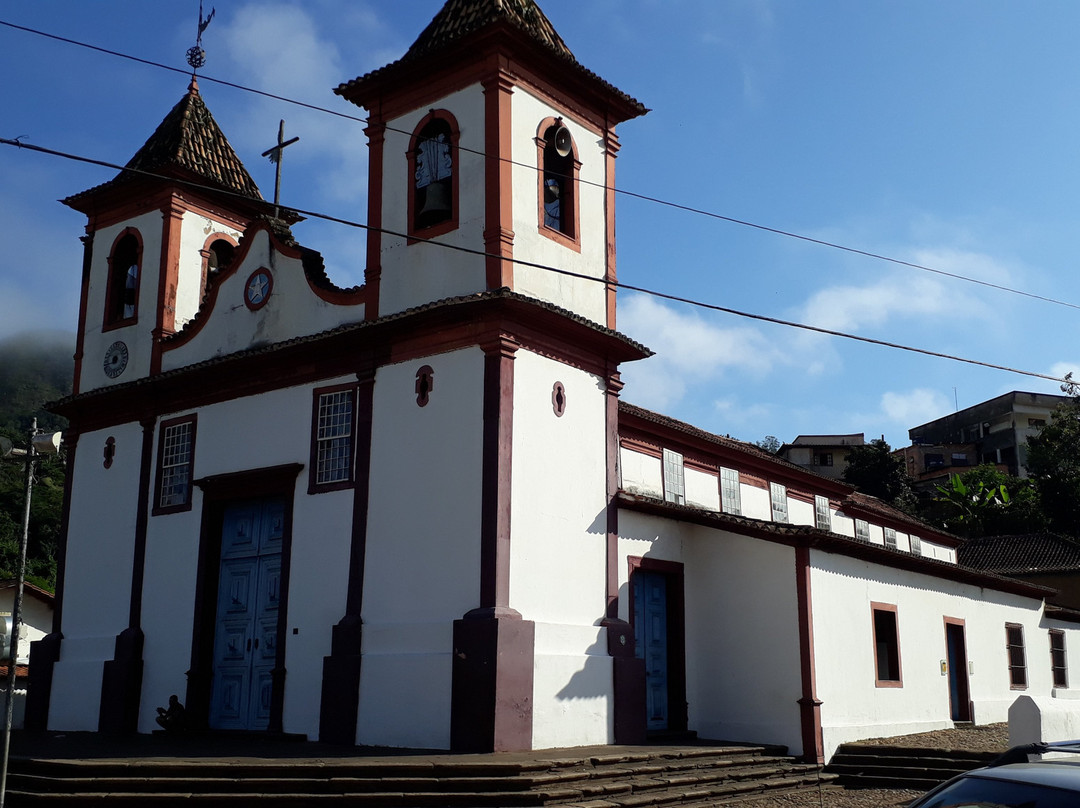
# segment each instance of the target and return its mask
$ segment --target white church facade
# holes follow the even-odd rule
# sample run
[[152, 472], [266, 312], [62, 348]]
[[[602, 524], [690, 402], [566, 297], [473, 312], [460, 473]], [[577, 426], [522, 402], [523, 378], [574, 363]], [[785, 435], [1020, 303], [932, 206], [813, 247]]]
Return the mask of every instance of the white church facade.
[[645, 107], [580, 65], [532, 0], [450, 0], [400, 61], [336, 88], [368, 113], [369, 236], [363, 286], [341, 290], [327, 278], [320, 255], [293, 240], [288, 211], [276, 219], [206, 108], [195, 83], [117, 178], [64, 201], [87, 216], [74, 393], [54, 407], [70, 421], [63, 553], [52, 633], [33, 646], [27, 727], [150, 733], [157, 708], [177, 693], [193, 726], [210, 730], [286, 732], [340, 743], [478, 751], [642, 742], [652, 733], [696, 732], [700, 737], [780, 744], [820, 762], [845, 740], [1004, 720], [1014, 696], [1064, 694], [1077, 676], [1065, 650], [1077, 646], [1080, 615], [1043, 604], [1047, 589], [957, 566], [958, 540], [828, 479], [748, 446], [621, 402], [620, 364], [646, 358], [649, 350], [616, 330], [615, 169], [618, 124], [645, 113]]

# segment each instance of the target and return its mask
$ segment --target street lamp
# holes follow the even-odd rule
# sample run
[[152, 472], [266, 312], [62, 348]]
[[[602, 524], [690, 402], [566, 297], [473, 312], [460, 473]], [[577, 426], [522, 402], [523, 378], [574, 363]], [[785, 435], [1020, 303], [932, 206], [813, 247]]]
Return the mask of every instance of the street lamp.
[[61, 433], [39, 433], [35, 417], [30, 432], [28, 449], [16, 449], [7, 438], [0, 438], [0, 457], [15, 456], [25, 457], [25, 498], [19, 558], [16, 576], [16, 588], [12, 612], [10, 641], [11, 649], [6, 687], [6, 702], [2, 758], [0, 762], [0, 808], [3, 808], [6, 796], [6, 786], [16, 678], [16, 670], [23, 595], [26, 570], [26, 560], [35, 458], [40, 455], [58, 453], [61, 440]]

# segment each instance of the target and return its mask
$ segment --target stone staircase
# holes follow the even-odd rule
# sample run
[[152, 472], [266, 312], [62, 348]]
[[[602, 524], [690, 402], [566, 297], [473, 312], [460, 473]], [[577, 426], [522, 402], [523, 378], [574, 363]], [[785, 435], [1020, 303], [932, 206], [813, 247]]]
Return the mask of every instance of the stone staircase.
[[432, 755], [370, 758], [364, 757], [311, 759], [209, 758], [44, 759], [12, 758], [8, 781], [7, 804], [15, 808], [22, 806], [158, 806], [229, 807], [258, 798], [260, 805], [287, 806], [349, 805], [412, 808], [443, 806], [573, 806], [577, 808], [642, 808], [648, 806], [720, 806], [775, 793], [834, 787], [835, 776], [824, 774], [815, 766], [800, 764], [768, 747], [704, 746], [689, 747], [616, 747], [540, 752], [534, 757]]
[[956, 775], [986, 765], [1001, 754], [996, 752], [975, 752], [963, 750], [882, 746], [854, 743], [841, 745], [824, 771], [837, 776], [839, 784], [847, 788], [885, 788], [927, 790]]

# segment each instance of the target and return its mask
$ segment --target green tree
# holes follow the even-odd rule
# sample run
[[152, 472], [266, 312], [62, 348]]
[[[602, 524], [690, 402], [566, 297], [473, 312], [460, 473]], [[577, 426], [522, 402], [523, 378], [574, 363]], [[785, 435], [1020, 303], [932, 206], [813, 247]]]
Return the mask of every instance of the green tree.
[[1044, 528], [1047, 524], [1040, 505], [1038, 492], [1033, 483], [1002, 472], [992, 465], [980, 465], [960, 474], [950, 474], [948, 485], [939, 485], [930, 507], [924, 515], [931, 522], [942, 523], [947, 530], [971, 538], [987, 535], [1006, 535], [1032, 532]]
[[[38, 332], [0, 340], [0, 435], [25, 448], [34, 417], [42, 431], [52, 432], [66, 427], [64, 420], [44, 409], [46, 402], [66, 396], [71, 390], [73, 334]], [[29, 527], [27, 557], [27, 580], [50, 591], [54, 588], [61, 522], [65, 469], [62, 459], [55, 456], [44, 456], [37, 460]], [[25, 501], [25, 465], [20, 457], [0, 458], [0, 579], [14, 578], [17, 568]]]
[[1071, 535], [1080, 535], [1080, 400], [1070, 374], [1066, 377], [1069, 383], [1061, 387], [1070, 397], [1055, 409], [1049, 422], [1027, 441], [1027, 455], [1026, 468], [1038, 491], [1046, 515], [1055, 530]]
[[853, 446], [846, 455], [847, 466], [842, 473], [843, 480], [859, 489], [863, 493], [873, 496], [904, 511], [913, 512], [915, 507], [915, 501], [902, 459], [891, 455], [891, 446], [883, 439], [874, 439], [870, 443], [860, 446]]
[[756, 446], [774, 455], [779, 450], [782, 445], [778, 438], [772, 435], [767, 435], [761, 440], [754, 442]]

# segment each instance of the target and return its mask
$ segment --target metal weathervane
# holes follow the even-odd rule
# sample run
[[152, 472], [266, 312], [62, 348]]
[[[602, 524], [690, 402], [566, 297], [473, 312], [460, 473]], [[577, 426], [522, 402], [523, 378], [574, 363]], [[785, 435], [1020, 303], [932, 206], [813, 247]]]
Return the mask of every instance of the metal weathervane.
[[209, 16], [204, 19], [203, 12], [202, 0], [200, 0], [199, 9], [199, 18], [196, 45], [188, 49], [186, 54], [187, 62], [193, 69], [193, 73], [198, 69], [204, 66], [206, 61], [206, 55], [201, 45], [202, 34], [208, 26], [216, 13], [216, 8], [212, 8]]

